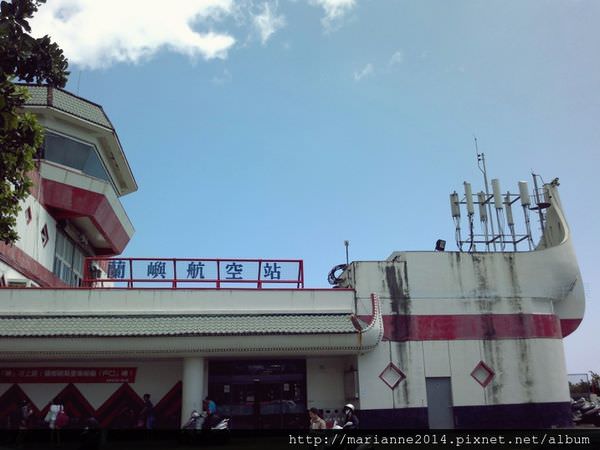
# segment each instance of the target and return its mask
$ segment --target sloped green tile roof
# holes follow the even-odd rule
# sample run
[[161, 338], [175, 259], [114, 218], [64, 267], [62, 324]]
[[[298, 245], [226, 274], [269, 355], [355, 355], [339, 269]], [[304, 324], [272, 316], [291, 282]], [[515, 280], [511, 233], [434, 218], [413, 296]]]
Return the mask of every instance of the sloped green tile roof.
[[319, 334], [356, 333], [348, 314], [302, 314], [276, 315], [253, 314], [247, 315], [133, 315], [107, 316], [103, 315], [89, 316], [0, 316], [0, 337], [101, 336], [134, 336], [233, 335], [290, 334]]
[[[48, 106], [68, 113], [91, 122], [113, 130], [113, 127], [103, 110], [101, 106], [58, 88], [52, 88], [45, 86], [26, 85], [32, 97], [26, 101], [25, 106]], [[48, 89], [51, 89], [51, 96], [48, 95]]]

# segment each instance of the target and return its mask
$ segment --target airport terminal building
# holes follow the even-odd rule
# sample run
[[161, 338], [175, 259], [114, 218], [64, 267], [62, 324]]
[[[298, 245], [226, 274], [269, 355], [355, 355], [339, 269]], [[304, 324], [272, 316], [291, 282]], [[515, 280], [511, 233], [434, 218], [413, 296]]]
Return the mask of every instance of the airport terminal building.
[[[119, 257], [135, 231], [119, 199], [138, 188], [115, 130], [102, 107], [63, 90], [46, 86], [30, 86], [31, 97], [25, 108], [37, 115], [47, 134], [34, 178], [35, 185], [18, 218], [19, 240], [13, 247], [0, 242], [0, 427], [8, 426], [8, 419], [23, 398], [31, 401], [40, 425], [52, 399], [60, 396], [74, 427], [92, 415], [106, 428], [134, 428], [146, 392], [152, 396], [158, 428], [178, 428], [207, 395], [217, 403], [219, 414], [231, 418], [234, 429], [284, 429], [307, 428], [307, 409], [317, 407], [331, 423], [346, 402], [356, 405], [362, 428], [541, 428], [571, 426], [570, 401], [562, 338], [575, 330], [582, 319], [585, 302], [581, 277], [555, 183], [543, 185], [543, 235], [530, 251], [510, 251], [506, 246], [478, 251], [393, 252], [385, 261], [353, 261], [339, 271], [332, 289], [305, 288], [302, 260], [254, 259], [127, 258]], [[482, 201], [501, 206], [491, 194]], [[521, 191], [521, 202], [526, 210], [529, 199]]]

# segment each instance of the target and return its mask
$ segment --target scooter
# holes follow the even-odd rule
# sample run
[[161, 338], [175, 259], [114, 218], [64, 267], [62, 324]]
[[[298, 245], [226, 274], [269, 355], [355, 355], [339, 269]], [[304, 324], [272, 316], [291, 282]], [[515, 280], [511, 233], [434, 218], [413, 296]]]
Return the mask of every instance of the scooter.
[[596, 427], [600, 427], [600, 404], [588, 401], [583, 397], [576, 401], [572, 401], [571, 405], [572, 411], [573, 422], [577, 424], [587, 423], [595, 425]]
[[228, 431], [229, 429], [229, 418], [224, 418], [214, 426], [210, 429], [213, 430], [224, 430]]
[[204, 442], [225, 443], [229, 439], [230, 419], [226, 418], [221, 419], [208, 428], [205, 425], [204, 421], [207, 420], [207, 414], [204, 412], [201, 414], [194, 410], [191, 414], [189, 420], [183, 425], [181, 437], [180, 441], [191, 444], [195, 443]]
[[185, 430], [197, 430], [201, 429], [202, 423], [201, 417], [202, 417], [195, 409], [191, 414], [189, 420], [183, 425], [182, 429]]

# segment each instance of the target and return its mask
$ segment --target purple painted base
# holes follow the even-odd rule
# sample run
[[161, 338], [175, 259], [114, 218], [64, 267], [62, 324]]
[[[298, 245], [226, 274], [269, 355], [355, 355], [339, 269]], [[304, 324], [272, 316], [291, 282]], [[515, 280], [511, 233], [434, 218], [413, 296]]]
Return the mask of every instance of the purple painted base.
[[389, 409], [367, 410], [359, 410], [358, 415], [360, 422], [360, 429], [424, 429], [428, 428], [428, 423], [427, 408], [403, 408], [401, 409]]
[[573, 426], [570, 402], [558, 403], [534, 403], [465, 407], [454, 407], [456, 428], [485, 429], [547, 429], [555, 427], [561, 428]]
[[[570, 403], [566, 402], [558, 403], [533, 403], [498, 405], [480, 406], [468, 406], [454, 407], [455, 429], [546, 429], [554, 427], [572, 427]], [[360, 429], [428, 429], [427, 408], [405, 408], [399, 409], [359, 410]]]

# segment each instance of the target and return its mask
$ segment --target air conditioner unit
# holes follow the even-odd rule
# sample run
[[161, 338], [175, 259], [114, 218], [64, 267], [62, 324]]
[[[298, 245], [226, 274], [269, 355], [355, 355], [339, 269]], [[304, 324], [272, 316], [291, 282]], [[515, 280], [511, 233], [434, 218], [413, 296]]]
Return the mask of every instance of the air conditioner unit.
[[32, 284], [31, 280], [25, 279], [9, 279], [11, 278], [7, 279], [7, 287], [10, 288], [27, 288], [32, 286]]
[[89, 271], [89, 277], [94, 279], [98, 279], [103, 278], [104, 272], [99, 264], [95, 262], [94, 262], [90, 264]]

